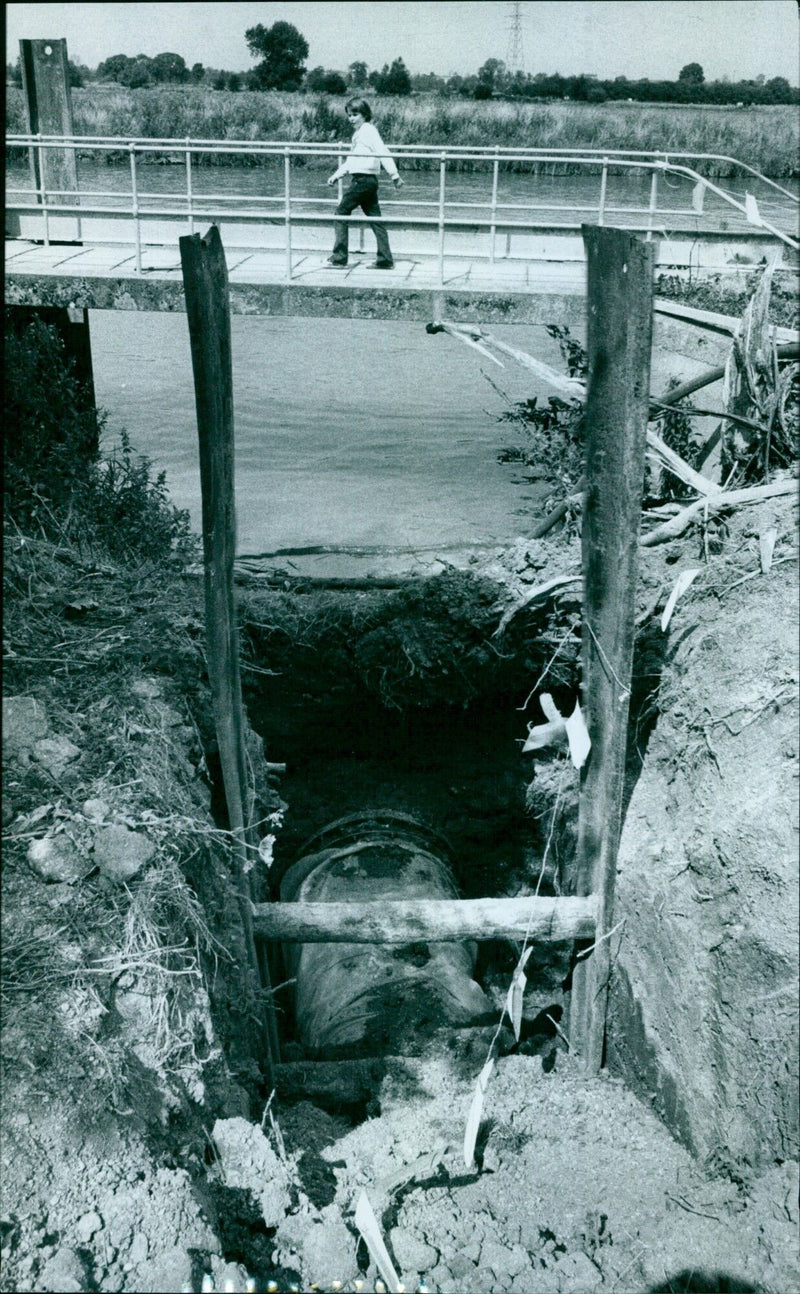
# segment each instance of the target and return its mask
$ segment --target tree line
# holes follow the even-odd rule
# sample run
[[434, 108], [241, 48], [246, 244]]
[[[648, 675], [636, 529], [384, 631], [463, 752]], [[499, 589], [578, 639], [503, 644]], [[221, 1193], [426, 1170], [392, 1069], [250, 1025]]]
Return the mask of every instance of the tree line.
[[[94, 82], [112, 82], [131, 88], [164, 85], [201, 85], [214, 90], [271, 90], [320, 92], [335, 96], [364, 90], [378, 95], [405, 95], [428, 93], [476, 99], [567, 100], [597, 104], [606, 100], [706, 104], [795, 104], [800, 102], [800, 91], [783, 77], [706, 81], [702, 66], [695, 61], [682, 67], [676, 80], [631, 79], [623, 76], [605, 80], [590, 74], [575, 75], [510, 73], [501, 59], [490, 58], [472, 75], [411, 74], [400, 56], [380, 69], [370, 69], [366, 63], [357, 59], [343, 71], [321, 67], [305, 68], [310, 48], [303, 34], [289, 22], [279, 21], [267, 28], [260, 24], [246, 30], [245, 42], [256, 67], [238, 73], [207, 67], [198, 61], [189, 68], [180, 54], [165, 52], [155, 56], [118, 54], [102, 61], [95, 70], [69, 60], [70, 84], [78, 87]], [[7, 80], [21, 85], [20, 60], [7, 66]]]

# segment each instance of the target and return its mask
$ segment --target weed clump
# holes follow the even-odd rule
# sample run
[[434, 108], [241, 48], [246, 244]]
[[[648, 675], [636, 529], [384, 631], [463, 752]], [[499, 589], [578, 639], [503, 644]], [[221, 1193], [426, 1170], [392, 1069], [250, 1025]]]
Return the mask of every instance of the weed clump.
[[135, 453], [124, 430], [118, 447], [103, 455], [100, 446], [107, 415], [94, 409], [65, 354], [57, 329], [36, 318], [19, 330], [8, 310], [5, 323], [4, 446], [4, 502], [7, 521], [19, 531], [38, 532], [45, 538], [74, 544], [82, 552], [99, 549], [121, 561], [183, 564], [195, 554], [197, 544], [190, 531], [188, 513], [170, 504], [164, 472], [153, 478], [151, 460]]

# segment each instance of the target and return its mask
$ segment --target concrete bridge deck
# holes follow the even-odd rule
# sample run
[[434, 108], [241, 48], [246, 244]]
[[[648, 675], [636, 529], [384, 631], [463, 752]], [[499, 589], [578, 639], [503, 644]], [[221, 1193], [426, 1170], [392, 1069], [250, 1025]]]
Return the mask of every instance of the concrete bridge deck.
[[[582, 261], [545, 263], [514, 259], [490, 263], [485, 259], [445, 258], [441, 283], [437, 258], [399, 256], [392, 270], [370, 269], [371, 256], [355, 254], [344, 269], [328, 267], [320, 253], [299, 253], [293, 263], [291, 281], [287, 281], [285, 252], [230, 248], [226, 250], [232, 312], [246, 314], [429, 320], [440, 316], [480, 322], [575, 322], [584, 315], [585, 267]], [[178, 247], [143, 247], [141, 273], [137, 272], [135, 250], [128, 244], [113, 245], [39, 244], [11, 239], [5, 243], [6, 300], [13, 305], [71, 305], [85, 308], [172, 311], [184, 310], [182, 277]]]

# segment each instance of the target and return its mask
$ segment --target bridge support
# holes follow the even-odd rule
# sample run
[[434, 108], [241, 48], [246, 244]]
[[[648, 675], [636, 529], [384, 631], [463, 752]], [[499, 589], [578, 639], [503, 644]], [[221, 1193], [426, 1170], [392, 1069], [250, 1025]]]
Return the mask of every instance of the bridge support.
[[80, 384], [82, 396], [80, 407], [96, 411], [96, 404], [88, 309], [72, 306], [18, 305], [6, 304], [6, 319], [16, 333], [20, 335], [31, 321], [39, 319], [45, 324], [55, 328], [63, 345], [65, 358], [71, 362], [73, 375]]
[[[36, 40], [25, 39], [20, 41], [20, 60], [29, 134], [72, 136], [74, 132], [66, 39]], [[78, 186], [75, 150], [70, 147], [30, 148], [32, 177], [40, 200], [46, 211], [48, 195], [56, 194], [60, 205], [78, 205]], [[50, 217], [45, 222], [46, 242], [81, 242], [80, 220], [58, 214]]]

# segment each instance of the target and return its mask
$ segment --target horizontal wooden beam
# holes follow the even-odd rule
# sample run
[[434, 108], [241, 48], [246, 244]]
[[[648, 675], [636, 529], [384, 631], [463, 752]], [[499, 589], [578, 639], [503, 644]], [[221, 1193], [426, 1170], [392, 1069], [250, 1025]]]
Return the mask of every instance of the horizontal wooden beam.
[[255, 936], [287, 942], [313, 943], [326, 942], [395, 944], [526, 938], [543, 943], [591, 938], [595, 930], [595, 897], [577, 898], [523, 897], [461, 900], [394, 900], [371, 902], [277, 903], [253, 904], [253, 924]]

